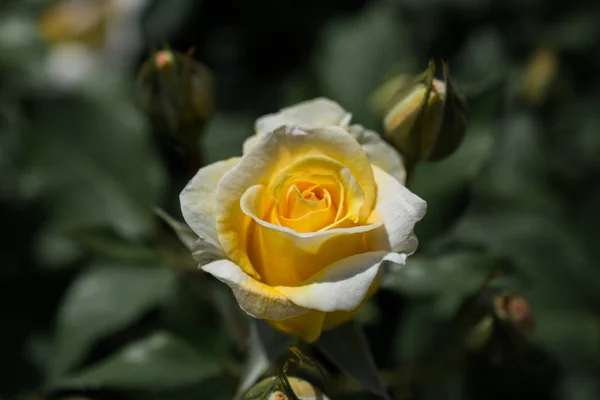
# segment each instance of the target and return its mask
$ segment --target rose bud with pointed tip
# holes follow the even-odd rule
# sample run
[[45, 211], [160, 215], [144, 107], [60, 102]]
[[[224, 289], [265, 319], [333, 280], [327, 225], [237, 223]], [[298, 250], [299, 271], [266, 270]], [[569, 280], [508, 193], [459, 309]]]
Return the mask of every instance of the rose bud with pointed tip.
[[396, 92], [392, 96], [391, 89], [382, 87], [376, 93], [381, 105], [385, 98], [393, 99], [393, 105], [389, 109], [384, 119], [384, 125], [386, 136], [390, 138], [398, 150], [412, 162], [421, 161], [437, 161], [445, 158], [453, 153], [459, 146], [465, 134], [468, 123], [468, 116], [465, 99], [456, 91], [450, 80], [447, 67], [444, 63], [445, 80], [441, 81], [433, 78], [434, 72], [434, 63], [421, 77], [410, 80], [404, 78], [398, 79], [395, 84]]
[[426, 85], [419, 83], [415, 84], [411, 90], [405, 92], [405, 96], [389, 111], [384, 120], [386, 135], [391, 138], [401, 152], [412, 160], [427, 160], [433, 148], [440, 129], [443, 116], [445, 88], [444, 83], [434, 79], [429, 96]]
[[505, 293], [494, 298], [494, 310], [496, 315], [500, 320], [505, 321], [514, 326], [517, 330], [526, 335], [530, 334], [533, 330], [533, 313], [531, 307], [525, 298], [519, 295], [509, 293]]
[[211, 72], [202, 64], [198, 62], [188, 55], [168, 50], [161, 50], [152, 55], [144, 64], [139, 73], [138, 84], [142, 105], [155, 126], [169, 134], [174, 140], [187, 147], [195, 147], [206, 123], [212, 115], [214, 108], [214, 81]]

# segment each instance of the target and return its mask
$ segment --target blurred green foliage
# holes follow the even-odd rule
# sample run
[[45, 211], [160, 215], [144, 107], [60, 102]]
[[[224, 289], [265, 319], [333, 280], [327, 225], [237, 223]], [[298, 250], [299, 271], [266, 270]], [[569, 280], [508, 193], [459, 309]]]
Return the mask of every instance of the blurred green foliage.
[[[37, 399], [232, 399], [240, 382], [250, 334], [247, 317], [238, 309], [227, 288], [194, 271], [194, 261], [169, 228], [153, 212], [157, 205], [179, 219], [177, 195], [194, 171], [185, 156], [142, 111], [135, 89], [137, 71], [154, 49], [169, 45], [180, 53], [195, 47], [194, 58], [211, 68], [216, 82], [216, 112], [198, 140], [204, 164], [240, 154], [243, 140], [252, 134], [254, 118], [302, 100], [323, 95], [341, 103], [362, 124], [381, 131], [381, 123], [369, 109], [369, 95], [391, 75], [423, 71], [430, 58], [444, 58], [470, 106], [470, 127], [460, 149], [447, 160], [418, 166], [410, 188], [430, 203], [427, 216], [416, 228], [421, 246], [404, 269], [390, 271], [379, 294], [359, 314], [384, 385], [398, 399], [600, 399], [600, 166], [600, 52], [600, 3], [590, 0], [366, 0], [294, 1], [184, 0], [110, 1], [116, 10], [106, 23], [102, 45], [45, 36], [39, 21], [56, 0], [11, 0], [0, 4], [0, 215], [3, 229], [0, 244], [0, 398]], [[523, 294], [532, 308], [535, 329], [529, 338], [495, 319], [489, 340], [476, 350], [465, 345], [465, 333], [493, 311], [490, 304], [501, 287]], [[346, 366], [323, 362], [339, 392], [336, 398], [373, 399], [338, 371], [360, 368], [349, 360]], [[77, 10], [75, 21], [93, 20], [91, 5]], [[467, 331], [457, 328], [457, 315], [468, 315], [474, 309]], [[74, 19], [59, 13], [52, 21], [67, 28]], [[349, 336], [348, 343], [335, 343], [351, 352], [361, 348]], [[486, 277], [495, 269], [503, 273], [486, 285]], [[334, 345], [311, 354], [318, 360]]]

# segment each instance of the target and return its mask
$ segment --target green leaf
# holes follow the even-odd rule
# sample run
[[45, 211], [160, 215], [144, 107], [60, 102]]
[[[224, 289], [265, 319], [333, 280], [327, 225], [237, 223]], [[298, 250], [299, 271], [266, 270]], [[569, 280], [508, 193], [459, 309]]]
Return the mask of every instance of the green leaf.
[[393, 69], [399, 69], [399, 63], [405, 73], [414, 63], [410, 50], [408, 32], [398, 21], [393, 7], [381, 2], [376, 2], [371, 4], [363, 12], [353, 17], [339, 20], [329, 25], [322, 35], [323, 41], [315, 59], [318, 76], [324, 90], [323, 95], [337, 101], [353, 115], [355, 120], [366, 126], [371, 125], [371, 114], [367, 109], [368, 98], [381, 82], [385, 75]]
[[538, 213], [542, 210], [549, 213], [557, 213], [560, 208], [556, 197], [550, 195], [553, 188], [550, 175], [552, 158], [544, 151], [545, 143], [544, 132], [539, 120], [529, 113], [519, 111], [508, 115], [497, 134], [492, 153], [484, 167], [473, 183], [473, 194], [477, 201], [492, 201], [504, 208], [508, 206], [523, 209], [528, 208]]
[[543, 294], [547, 305], [566, 307], [570, 306], [579, 307], [587, 300], [600, 298], [597, 288], [599, 272], [587, 259], [583, 245], [577, 239], [570, 225], [559, 217], [536, 213], [526, 210], [504, 210], [500, 208], [491, 208], [486, 211], [471, 208], [454, 230], [455, 239], [461, 242], [483, 247], [493, 254], [511, 261], [522, 279], [537, 282], [531, 289], [533, 293]]
[[384, 399], [390, 399], [380, 379], [379, 372], [372, 355], [366, 338], [359, 325], [354, 322], [350, 322], [330, 331], [323, 332], [321, 336], [315, 344], [322, 353], [338, 368], [343, 372], [359, 382], [370, 391]]
[[468, 41], [464, 45], [451, 64], [454, 79], [459, 82], [461, 87], [464, 85], [471, 87], [486, 87], [500, 80], [505, 79], [510, 69], [510, 59], [505, 41], [502, 40], [502, 36], [494, 29], [490, 28], [481, 28], [468, 37]]
[[146, 43], [159, 44], [176, 33], [194, 11], [195, 0], [153, 0], [146, 8], [142, 20], [142, 29]]
[[81, 248], [104, 257], [127, 262], [151, 262], [156, 260], [158, 255], [155, 249], [145, 244], [135, 242], [118, 237], [115, 233], [108, 229], [97, 227], [96, 228], [78, 229], [72, 232], [65, 232], [65, 238], [71, 240]]
[[[222, 287], [231, 294], [231, 290], [220, 282], [213, 282], [205, 279], [201, 276], [190, 274], [177, 281], [177, 287], [161, 310], [161, 320], [165, 329], [198, 348], [205, 349], [207, 353], [224, 359], [229, 357], [232, 346], [232, 337], [224, 333], [224, 325], [223, 317], [220, 313], [217, 304], [224, 303], [223, 297], [218, 295], [217, 288]], [[239, 335], [244, 335], [246, 342], [248, 335], [241, 327], [237, 327], [240, 329]]]
[[569, 371], [562, 380], [560, 390], [560, 399], [565, 400], [594, 400], [600, 398], [600, 382], [597, 377], [596, 373], [592, 371], [586, 372], [579, 370]]
[[395, 336], [395, 342], [392, 349], [396, 361], [402, 365], [408, 367], [420, 367], [423, 362], [430, 362], [432, 357], [436, 352], [431, 349], [436, 337], [436, 332], [443, 327], [442, 321], [434, 314], [432, 303], [421, 301], [419, 302], [411, 302], [409, 307], [403, 315], [401, 323]]
[[10, 103], [0, 102], [0, 170], [3, 172], [0, 175], [0, 199], [18, 199], [23, 196], [19, 183], [19, 178], [21, 174], [20, 165], [24, 157], [24, 144], [22, 140], [20, 129], [23, 117], [18, 107]]
[[465, 400], [470, 399], [465, 389], [463, 381], [464, 380], [459, 370], [455, 370], [449, 369], [433, 379], [428, 379], [423, 382], [423, 387], [422, 400], [437, 400], [441, 399], [450, 400]]
[[430, 240], [443, 233], [457, 219], [461, 206], [461, 196], [468, 187], [472, 179], [478, 174], [491, 153], [493, 146], [493, 130], [490, 125], [481, 121], [473, 120], [464, 141], [455, 153], [446, 159], [435, 163], [422, 163], [415, 170], [415, 175], [411, 184], [411, 190], [422, 198], [427, 200], [428, 206], [427, 213], [422, 221], [417, 224], [416, 233], [420, 242], [425, 244]]
[[423, 395], [427, 398], [445, 397], [454, 398], [449, 392], [441, 396], [436, 386], [444, 387], [444, 382], [447, 374], [456, 369], [463, 350], [463, 342], [451, 320], [439, 316], [435, 310], [436, 306], [432, 301], [411, 301], [403, 314], [397, 330], [391, 350], [395, 360], [401, 367], [399, 374], [394, 378], [389, 378], [398, 388], [406, 388], [413, 384], [423, 385]]
[[598, 156], [600, 152], [600, 137], [596, 134], [600, 129], [600, 116], [596, 111], [600, 102], [595, 92], [593, 95], [575, 97], [555, 112], [548, 123], [548, 132], [553, 144], [552, 158], [553, 162], [561, 167], [561, 173], [570, 179], [580, 179], [593, 172], [600, 170], [600, 160]]
[[37, 234], [35, 239], [34, 252], [39, 260], [42, 267], [47, 270], [63, 270], [70, 266], [74, 265], [74, 262], [84, 256], [85, 253], [83, 248], [77, 244], [75, 240], [67, 236], [66, 232], [61, 232], [54, 227], [51, 222], [46, 228], [42, 228]]
[[51, 368], [54, 375], [62, 374], [79, 363], [93, 344], [99, 339], [126, 327], [151, 309], [163, 303], [174, 288], [175, 276], [168, 268], [158, 265], [145, 267], [125, 264], [123, 265], [97, 265], [79, 275], [67, 292], [58, 312], [57, 319], [55, 351]]
[[[459, 10], [465, 13], [480, 10], [484, 10], [489, 7], [489, 3], [482, 2], [478, 0], [388, 0], [391, 1], [400, 3], [404, 6], [412, 10], [422, 12], [433, 13], [432, 10], [445, 9], [450, 8], [454, 10]], [[440, 34], [438, 29], [436, 36]]]
[[203, 152], [205, 159], [205, 163], [208, 164], [234, 157], [241, 156], [244, 140], [248, 137], [254, 134], [254, 119], [250, 118], [245, 115], [217, 113], [210, 121], [201, 139]]
[[600, 273], [585, 248], [585, 242], [578, 238], [575, 219], [577, 215], [574, 205], [567, 203], [568, 196], [552, 174], [556, 157], [547, 151], [548, 146], [543, 127], [535, 117], [521, 110], [508, 116], [497, 139], [493, 154], [473, 185], [473, 198], [470, 206], [453, 229], [451, 236], [455, 241], [479, 247], [494, 255], [508, 260], [513, 263], [522, 280], [536, 281], [536, 285], [531, 285], [530, 293], [540, 300], [554, 305], [579, 307], [587, 301], [600, 299], [596, 283], [600, 277]]
[[165, 176], [157, 156], [151, 146], [147, 128], [140, 112], [136, 109], [130, 96], [124, 91], [128, 87], [117, 80], [104, 82], [104, 86], [98, 84], [83, 88], [67, 95], [39, 99], [31, 105], [29, 131], [32, 154], [28, 180], [36, 183], [38, 194], [51, 205], [53, 230], [62, 231], [98, 225], [112, 227], [119, 235], [129, 239], [146, 238], [153, 230], [156, 220], [152, 211], [153, 204], [157, 202], [161, 194]]
[[21, 90], [25, 87], [31, 87], [40, 80], [39, 69], [43, 62], [43, 45], [35, 19], [16, 7], [11, 7], [11, 10], [3, 10], [0, 20], [0, 54], [4, 54], [0, 61], [0, 68], [5, 76], [10, 76], [10, 79], [6, 79], [3, 88], [3, 94]]
[[455, 294], [466, 295], [472, 293], [480, 286], [491, 269], [500, 265], [498, 260], [489, 254], [466, 251], [458, 251], [447, 254], [436, 256], [413, 256], [408, 259], [406, 265], [391, 269], [382, 280], [381, 287], [406, 296], [421, 297], [439, 296], [446, 294]]
[[70, 389], [85, 388], [94, 389], [107, 388], [137, 390], [166, 390], [188, 385], [193, 385], [214, 377], [221, 373], [223, 367], [211, 358], [197, 351], [194, 347], [166, 332], [159, 331], [146, 338], [126, 346], [122, 350], [99, 363], [75, 375], [57, 381], [51, 387], [55, 389]]
[[586, 8], [585, 10], [577, 11], [572, 11], [561, 19], [558, 23], [552, 24], [544, 35], [544, 39], [550, 43], [551, 48], [557, 48], [561, 50], [580, 51], [585, 51], [592, 48], [597, 41], [600, 34], [600, 28], [597, 23], [600, 13], [596, 10]]
[[593, 363], [600, 367], [600, 318], [597, 314], [580, 310], [576, 311], [560, 310], [539, 310], [535, 315], [536, 326], [534, 340], [544, 348], [559, 357], [565, 362], [570, 364]]

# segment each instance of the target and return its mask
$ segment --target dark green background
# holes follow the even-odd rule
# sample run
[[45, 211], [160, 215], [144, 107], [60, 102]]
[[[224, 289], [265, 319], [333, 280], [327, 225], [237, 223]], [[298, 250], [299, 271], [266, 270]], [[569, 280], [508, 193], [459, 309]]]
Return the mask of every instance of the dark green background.
[[[43, 72], [54, 50], [37, 36], [36, 20], [50, 0], [13, 0], [0, 4], [0, 398], [44, 396], [122, 399], [231, 399], [243, 360], [244, 324], [224, 322], [222, 316], [235, 308], [228, 290], [207, 276], [193, 274], [193, 260], [150, 208], [157, 204], [179, 219], [177, 195], [192, 174], [180, 148], [174, 147], [162, 129], [153, 128], [135, 100], [136, 73], [152, 47], [195, 48], [195, 58], [212, 69], [216, 79], [216, 110], [199, 141], [205, 164], [238, 154], [257, 117], [317, 95], [331, 98], [353, 113], [356, 122], [381, 131], [381, 123], [369, 109], [369, 95], [391, 73], [424, 71], [430, 58], [447, 59], [454, 79], [468, 99], [471, 125], [460, 151], [440, 163], [419, 165], [411, 189], [429, 202], [429, 211], [416, 230], [421, 244], [402, 275], [394, 276], [360, 314], [379, 367], [387, 372], [442, 360], [460, 340], [451, 325], [461, 304], [478, 289], [491, 269], [500, 268], [504, 273], [487, 290], [505, 287], [525, 295], [533, 308], [536, 329], [526, 345], [510, 336], [510, 329], [497, 329], [490, 347], [467, 356], [394, 391], [401, 399], [600, 399], [600, 149], [600, 4], [591, 0], [423, 0], [337, 1], [153, 0], [143, 12], [141, 51], [128, 54], [134, 62], [85, 75], [83, 81], [65, 88]], [[545, 97], [534, 104], [523, 99], [523, 71], [534, 51], [548, 50], [557, 56], [556, 75]], [[344, 394], [341, 398], [368, 398], [366, 394]]]

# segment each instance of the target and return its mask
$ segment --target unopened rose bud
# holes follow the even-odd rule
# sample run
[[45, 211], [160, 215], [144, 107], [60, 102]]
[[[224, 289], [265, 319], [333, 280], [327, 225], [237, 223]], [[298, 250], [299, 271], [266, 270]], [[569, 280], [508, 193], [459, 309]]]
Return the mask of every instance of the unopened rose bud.
[[384, 120], [386, 134], [391, 137], [402, 153], [414, 160], [427, 160], [435, 145], [435, 139], [440, 129], [443, 116], [445, 86], [439, 81], [434, 79], [429, 96], [425, 85], [421, 83], [416, 84], [411, 91], [407, 92], [406, 96], [391, 109]]
[[522, 296], [497, 288], [484, 288], [475, 295], [466, 300], [456, 317], [456, 326], [467, 348], [472, 351], [481, 351], [485, 349], [493, 351], [512, 351], [509, 349], [516, 349], [523, 345], [524, 341], [533, 331], [533, 312], [527, 300]]
[[162, 50], [153, 54], [144, 64], [139, 73], [138, 84], [142, 105], [155, 126], [171, 135], [177, 142], [187, 147], [195, 147], [206, 123], [212, 115], [214, 108], [214, 82], [212, 74], [207, 67], [195, 60], [189, 55], [167, 50]]
[[[278, 377], [271, 377], [265, 379], [257, 384], [247, 392], [244, 398], [246, 400], [266, 399], [271, 400], [289, 400], [291, 394], [286, 393], [280, 382]], [[310, 383], [304, 380], [294, 377], [288, 377], [289, 384], [294, 393], [299, 400], [330, 400], [320, 390]]]
[[510, 293], [504, 293], [494, 298], [494, 308], [495, 314], [499, 319], [512, 325], [520, 332], [526, 335], [532, 334], [534, 323], [533, 316], [533, 312], [529, 304], [525, 298], [519, 295]]
[[[420, 77], [409, 79], [402, 77], [383, 86], [377, 91], [373, 101], [380, 105], [384, 103], [386, 99], [390, 99], [393, 105], [389, 109], [384, 119], [385, 132], [403, 155], [413, 162], [420, 161], [438, 161], [452, 154], [459, 146], [465, 134], [468, 123], [468, 115], [465, 101], [456, 90], [451, 82], [446, 64], [444, 64], [444, 72], [445, 78], [443, 82], [434, 78], [436, 64], [432, 62], [426, 72]], [[396, 91], [392, 95], [392, 87]]]

